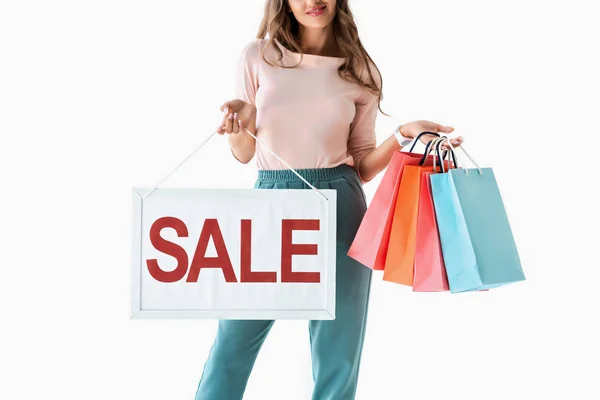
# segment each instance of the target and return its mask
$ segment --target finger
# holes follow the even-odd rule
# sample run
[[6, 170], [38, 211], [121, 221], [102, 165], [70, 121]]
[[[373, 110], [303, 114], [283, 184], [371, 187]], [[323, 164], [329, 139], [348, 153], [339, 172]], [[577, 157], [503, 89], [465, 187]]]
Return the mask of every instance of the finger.
[[245, 127], [242, 121], [238, 119], [237, 121], [239, 126], [239, 131], [241, 132], [245, 132]]
[[446, 133], [451, 133], [454, 129], [453, 127], [440, 125], [438, 123], [437, 128], [438, 134], [439, 132]]
[[238, 118], [237, 111], [233, 116], [232, 126], [232, 130], [234, 134], [238, 134], [239, 132]]
[[229, 101], [227, 102], [226, 102], [220, 107], [220, 111], [225, 113], [226, 115], [230, 112], [229, 111], [233, 109], [233, 108], [230, 103], [232, 103]]
[[233, 114], [231, 113], [229, 113], [226, 121], [225, 130], [226, 133], [232, 133], [233, 121]]
[[220, 128], [218, 132], [221, 134], [224, 134], [225, 132], [225, 130], [227, 119], [228, 114], [226, 112], [223, 116], [221, 123]]
[[455, 138], [450, 141], [452, 146], [455, 147], [459, 147], [463, 142], [462, 138]]
[[234, 107], [232, 103], [232, 101], [227, 101], [220, 107], [220, 111], [224, 113], [222, 121], [222, 134], [227, 133], [226, 128], [227, 130], [227, 120], [229, 116], [230, 113], [233, 112]]

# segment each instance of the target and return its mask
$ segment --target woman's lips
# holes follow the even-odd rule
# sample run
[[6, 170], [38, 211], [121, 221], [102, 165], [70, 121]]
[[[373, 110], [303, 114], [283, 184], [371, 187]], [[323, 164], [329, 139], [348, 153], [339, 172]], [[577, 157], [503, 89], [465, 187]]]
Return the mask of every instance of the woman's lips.
[[317, 9], [312, 10], [308, 12], [307, 11], [307, 15], [316, 17], [321, 15], [323, 14], [326, 7], [327, 6], [324, 6]]

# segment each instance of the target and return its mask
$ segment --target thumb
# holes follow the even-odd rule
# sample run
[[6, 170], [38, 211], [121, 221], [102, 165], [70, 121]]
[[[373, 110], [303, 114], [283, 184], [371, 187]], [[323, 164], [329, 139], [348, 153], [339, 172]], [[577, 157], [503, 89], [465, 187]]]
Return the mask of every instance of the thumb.
[[220, 111], [223, 112], [228, 113], [235, 112], [234, 107], [234, 106], [232, 103], [232, 101], [227, 101], [220, 107]]

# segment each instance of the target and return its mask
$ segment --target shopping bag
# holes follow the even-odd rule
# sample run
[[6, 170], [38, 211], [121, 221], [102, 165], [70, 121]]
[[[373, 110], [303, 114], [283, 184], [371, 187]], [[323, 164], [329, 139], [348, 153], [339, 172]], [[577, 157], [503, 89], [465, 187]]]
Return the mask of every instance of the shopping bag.
[[417, 216], [419, 201], [421, 178], [421, 174], [425, 172], [432, 172], [434, 168], [423, 166], [405, 166], [403, 176], [398, 192], [393, 217], [383, 277], [383, 280], [411, 286], [413, 285], [413, 273], [415, 257], [416, 241]]
[[[392, 216], [400, 183], [402, 179], [404, 167], [408, 165], [417, 165], [422, 162], [424, 154], [412, 153], [416, 144], [422, 135], [429, 135], [440, 136], [436, 133], [430, 132], [423, 132], [417, 136], [409, 152], [395, 152], [373, 197], [363, 218], [353, 241], [346, 255], [375, 270], [384, 270], [386, 255], [388, 247]], [[423, 165], [432, 165], [433, 156], [427, 156]]]
[[131, 318], [287, 319], [330, 320], [335, 318], [336, 246], [336, 191], [331, 189], [316, 189], [311, 184], [311, 189], [261, 189], [133, 188]]
[[[393, 214], [384, 271], [383, 280], [397, 283], [413, 287], [414, 267], [416, 248], [417, 224], [417, 217], [419, 204], [421, 177], [423, 173], [430, 173], [434, 170], [432, 166], [420, 165], [406, 165], [398, 191]], [[433, 139], [431, 150], [437, 141]], [[422, 160], [420, 164], [426, 164]]]
[[426, 172], [421, 175], [421, 181], [419, 203], [417, 218], [416, 245], [414, 268], [413, 291], [424, 292], [449, 291], [449, 286], [443, 259], [432, 195], [431, 196], [430, 172]]
[[[506, 212], [492, 168], [477, 168], [471, 169], [452, 169], [445, 173], [431, 174], [430, 179], [444, 262], [450, 289], [452, 293], [474, 290], [485, 290], [525, 279], [517, 249]], [[460, 149], [468, 156], [461, 145]]]

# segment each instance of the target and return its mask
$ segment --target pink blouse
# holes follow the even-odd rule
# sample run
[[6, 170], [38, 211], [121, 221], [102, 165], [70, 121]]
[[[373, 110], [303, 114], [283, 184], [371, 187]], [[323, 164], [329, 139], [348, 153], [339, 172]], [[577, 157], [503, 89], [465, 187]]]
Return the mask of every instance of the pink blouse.
[[[362, 158], [376, 146], [375, 124], [378, 108], [378, 97], [357, 84], [344, 81], [338, 76], [337, 69], [343, 62], [344, 58], [305, 54], [299, 67], [285, 69], [269, 65], [261, 58], [261, 51], [266, 47], [265, 57], [273, 62], [292, 67], [300, 60], [301, 54], [288, 50], [275, 39], [275, 44], [283, 51], [284, 59], [277, 62], [277, 53], [268, 43], [268, 39], [254, 39], [244, 47], [239, 60], [236, 84], [236, 97], [255, 105], [257, 109], [256, 124], [257, 129], [256, 136], [294, 169], [334, 167], [344, 163], [357, 168]], [[284, 165], [257, 141], [255, 158], [258, 169], [286, 169]], [[376, 70], [372, 69], [377, 85], [381, 84]]]

